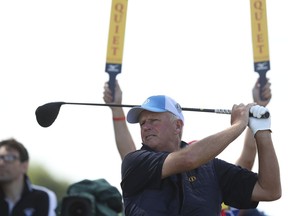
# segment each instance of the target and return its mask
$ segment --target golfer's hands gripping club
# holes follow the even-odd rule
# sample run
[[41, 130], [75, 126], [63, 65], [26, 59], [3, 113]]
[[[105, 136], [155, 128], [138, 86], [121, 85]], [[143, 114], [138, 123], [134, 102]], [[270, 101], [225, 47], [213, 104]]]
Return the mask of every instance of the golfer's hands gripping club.
[[250, 108], [250, 112], [252, 115], [252, 117], [249, 117], [249, 123], [248, 125], [249, 127], [252, 131], [254, 135], [254, 137], [257, 132], [257, 131], [266, 130], [270, 130], [271, 132], [271, 119], [270, 115], [269, 118], [261, 118], [265, 113], [269, 113], [268, 109], [265, 107], [257, 105], [255, 105]]

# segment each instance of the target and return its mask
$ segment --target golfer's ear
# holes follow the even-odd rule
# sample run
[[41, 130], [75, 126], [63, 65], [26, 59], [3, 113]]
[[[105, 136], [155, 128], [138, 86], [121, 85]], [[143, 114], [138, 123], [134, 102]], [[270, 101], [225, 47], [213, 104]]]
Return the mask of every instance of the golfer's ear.
[[182, 120], [178, 119], [176, 122], [176, 130], [180, 132], [182, 130], [183, 124]]

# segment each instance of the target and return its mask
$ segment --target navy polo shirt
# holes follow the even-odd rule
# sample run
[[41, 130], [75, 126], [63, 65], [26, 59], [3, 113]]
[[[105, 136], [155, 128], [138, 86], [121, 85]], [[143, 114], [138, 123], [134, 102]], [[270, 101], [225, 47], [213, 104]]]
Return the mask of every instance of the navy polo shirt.
[[[155, 152], [148, 147], [144, 145], [141, 149], [128, 154], [124, 159], [122, 163], [122, 179], [121, 186], [123, 194], [125, 213], [126, 216], [133, 215], [142, 216], [175, 216], [179, 215], [208, 216], [219, 216], [221, 211], [221, 203], [223, 202], [227, 205], [237, 208], [256, 208], [259, 202], [251, 202], [251, 195], [255, 184], [257, 180], [257, 174], [219, 159], [214, 159], [196, 169], [187, 172], [161, 179], [162, 166], [169, 153], [165, 152]], [[182, 142], [182, 147], [188, 144]]]

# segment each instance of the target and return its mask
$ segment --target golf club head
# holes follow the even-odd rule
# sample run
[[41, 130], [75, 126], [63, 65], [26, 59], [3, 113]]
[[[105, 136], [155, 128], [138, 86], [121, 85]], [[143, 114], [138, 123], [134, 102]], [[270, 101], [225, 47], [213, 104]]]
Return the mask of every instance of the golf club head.
[[53, 103], [48, 103], [38, 107], [35, 112], [36, 118], [39, 125], [43, 127], [47, 127], [51, 126], [56, 119], [60, 110], [61, 106], [66, 103], [64, 102], [51, 102]]

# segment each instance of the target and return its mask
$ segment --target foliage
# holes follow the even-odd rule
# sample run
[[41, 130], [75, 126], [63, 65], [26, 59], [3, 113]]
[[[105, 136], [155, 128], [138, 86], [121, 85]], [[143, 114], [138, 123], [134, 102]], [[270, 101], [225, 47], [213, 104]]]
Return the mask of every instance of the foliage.
[[52, 174], [47, 171], [47, 170], [43, 165], [35, 163], [31, 163], [29, 169], [28, 174], [30, 179], [33, 184], [44, 186], [50, 189], [55, 192], [58, 201], [62, 200], [62, 199], [64, 195], [65, 197], [68, 186], [72, 183], [64, 180], [62, 180], [56, 179]]

